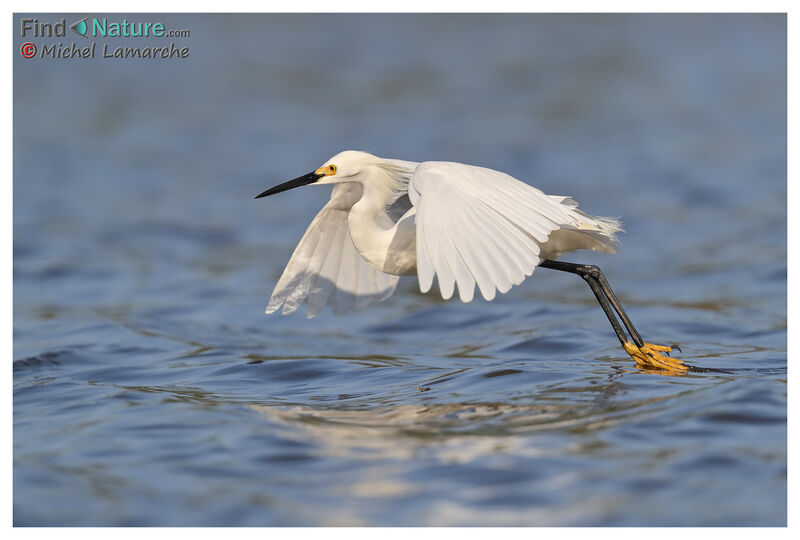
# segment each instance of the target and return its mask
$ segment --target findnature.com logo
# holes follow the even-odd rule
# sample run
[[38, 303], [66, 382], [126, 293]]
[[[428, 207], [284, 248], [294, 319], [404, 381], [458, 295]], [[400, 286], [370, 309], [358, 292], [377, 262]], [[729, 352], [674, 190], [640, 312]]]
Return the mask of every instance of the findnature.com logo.
[[[130, 22], [123, 18], [121, 22], [110, 21], [106, 18], [101, 19], [85, 17], [71, 24], [69, 28], [78, 35], [85, 37], [114, 37], [190, 37], [190, 31], [186, 29], [175, 29], [167, 30], [164, 24], [160, 22]], [[62, 18], [58, 23], [40, 22], [38, 18], [21, 19], [21, 37], [28, 37], [31, 33], [33, 37], [66, 37], [66, 19]]]
[[[189, 29], [167, 29], [164, 23], [152, 21], [141, 22], [129, 21], [125, 18], [120, 21], [111, 20], [107, 18], [85, 17], [72, 22], [68, 28], [76, 34], [86, 39], [93, 38], [187, 38], [191, 35]], [[76, 43], [66, 44], [62, 42], [36, 45], [32, 42], [25, 42], [19, 50], [24, 58], [40, 57], [61, 58], [95, 58], [97, 42], [93, 42], [87, 46], [80, 46]], [[189, 47], [179, 47], [173, 42], [167, 47], [109, 47], [107, 43], [102, 46], [102, 58], [187, 58], [189, 54]], [[22, 18], [20, 32], [21, 37], [48, 38], [66, 37], [67, 24], [64, 18], [55, 23], [41, 21], [37, 18]]]

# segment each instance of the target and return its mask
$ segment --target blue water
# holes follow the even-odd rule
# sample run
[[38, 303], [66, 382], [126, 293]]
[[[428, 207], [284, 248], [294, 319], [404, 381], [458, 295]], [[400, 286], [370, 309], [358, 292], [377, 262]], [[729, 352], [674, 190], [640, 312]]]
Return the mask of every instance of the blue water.
[[[153, 16], [169, 28], [190, 29], [191, 37], [171, 40], [191, 50], [187, 60], [23, 59], [18, 15], [14, 16], [14, 523], [26, 525], [786, 525], [786, 269], [786, 17], [779, 15], [599, 16], [495, 15]], [[304, 229], [329, 195], [329, 188], [307, 188], [256, 201], [254, 194], [315, 168], [338, 151], [351, 148], [400, 159], [460, 161], [500, 169], [553, 194], [573, 196], [591, 214], [621, 216], [627, 230], [618, 256], [578, 252], [564, 259], [600, 265], [648, 342], [680, 344], [680, 357], [699, 370], [677, 377], [638, 370], [624, 353], [587, 286], [575, 276], [543, 269], [496, 301], [465, 304], [422, 294], [408, 277], [389, 300], [344, 317], [264, 316], [267, 298]], [[162, 45], [170, 39], [107, 39], [98, 44]], [[91, 42], [72, 33], [61, 41]]]

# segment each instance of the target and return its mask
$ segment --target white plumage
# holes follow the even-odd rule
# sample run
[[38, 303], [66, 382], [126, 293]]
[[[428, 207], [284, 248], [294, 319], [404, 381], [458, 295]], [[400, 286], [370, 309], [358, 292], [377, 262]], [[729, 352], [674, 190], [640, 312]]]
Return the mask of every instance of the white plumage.
[[328, 304], [336, 316], [393, 294], [400, 275], [417, 275], [422, 293], [429, 291], [436, 276], [442, 298], [451, 298], [457, 285], [461, 301], [472, 301], [476, 284], [486, 301], [522, 282], [543, 261], [580, 248], [614, 253], [617, 249], [616, 233], [621, 230], [618, 220], [588, 216], [568, 197], [548, 195], [504, 173], [485, 168], [450, 162], [412, 162], [379, 158], [363, 152], [345, 151], [335, 156], [314, 172], [269, 190], [258, 196], [269, 195], [302, 185], [335, 184], [329, 202], [319, 212], [300, 241], [273, 292], [266, 311], [271, 314], [283, 306], [282, 314], [292, 313], [305, 303], [308, 317], [315, 317]]
[[382, 300], [391, 295], [396, 287], [399, 277], [379, 271], [363, 259], [356, 250], [349, 232], [347, 217], [351, 207], [361, 198], [363, 191], [359, 183], [344, 183], [333, 186], [331, 199], [316, 216], [301, 239], [274, 290], [265, 313], [275, 312], [283, 305], [283, 315], [293, 313], [305, 302], [307, 315], [311, 317], [317, 316], [326, 305], [330, 304], [335, 315], [340, 315], [352, 309], [357, 309], [374, 300]]

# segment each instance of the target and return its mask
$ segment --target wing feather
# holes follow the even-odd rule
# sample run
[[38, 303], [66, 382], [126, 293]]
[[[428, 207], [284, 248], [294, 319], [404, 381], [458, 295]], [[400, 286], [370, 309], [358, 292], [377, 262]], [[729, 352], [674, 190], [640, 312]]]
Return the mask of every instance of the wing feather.
[[462, 244], [460, 235], [450, 233], [450, 229], [445, 228], [446, 235], [445, 242], [447, 246], [446, 256], [450, 267], [453, 271], [455, 280], [458, 285], [459, 296], [462, 302], [468, 302], [472, 300], [474, 294], [475, 278], [471, 272], [467, 262], [468, 258], [465, 258], [462, 252], [467, 253], [470, 251], [470, 246]]
[[300, 281], [295, 288], [289, 292], [281, 314], [286, 315], [292, 313], [298, 309], [303, 302], [312, 292], [322, 268], [327, 252], [330, 248], [330, 244], [329, 239], [333, 231], [330, 226], [326, 226], [329, 216], [325, 215], [319, 222], [317, 226], [320, 228], [319, 239], [315, 247], [311, 252], [308, 260], [304, 266], [296, 265], [292, 265], [291, 259], [289, 265], [293, 266], [294, 272], [302, 269]]
[[362, 188], [358, 183], [340, 183], [333, 187], [330, 201], [321, 209], [304, 234], [272, 293], [266, 312], [271, 313], [281, 308], [284, 315], [292, 313], [305, 303], [307, 317], [315, 317], [329, 304], [336, 316], [353, 309], [362, 307], [373, 301], [383, 300], [392, 294], [400, 277], [383, 273], [372, 266], [359, 255], [350, 236], [347, 218], [350, 208], [361, 198]]
[[358, 277], [360, 262], [360, 257], [348, 257], [342, 256], [341, 263], [337, 280], [336, 302], [333, 306], [333, 314], [338, 316], [348, 312], [354, 308], [356, 295], [358, 294]]
[[326, 305], [331, 304], [332, 308], [336, 309], [336, 298], [337, 282], [342, 256], [344, 252], [344, 237], [348, 228], [347, 222], [337, 219], [327, 219], [331, 230], [330, 241], [325, 243], [325, 251], [321, 258], [322, 265], [306, 300], [308, 317], [316, 317]]
[[483, 243], [478, 229], [474, 220], [470, 214], [466, 213], [459, 217], [457, 225], [463, 228], [465, 234], [474, 240], [472, 244], [462, 249], [461, 253], [465, 263], [471, 270], [482, 295], [486, 298], [494, 298], [496, 278], [493, 270], [493, 266], [489, 258], [490, 248]]
[[[420, 224], [420, 214], [423, 210], [425, 203], [418, 199], [410, 198], [416, 206], [415, 222], [417, 255], [417, 273], [421, 292], [426, 293], [431, 289], [436, 271], [433, 262], [433, 258], [430, 249], [429, 249], [424, 227]], [[411, 194], [413, 190], [409, 192]]]
[[[473, 218], [479, 230], [475, 235], [480, 238], [483, 246], [487, 251], [490, 257], [494, 279], [493, 283], [499, 292], [506, 293], [513, 285], [521, 283], [525, 276], [525, 258], [518, 243], [520, 239], [514, 235], [513, 226], [503, 227], [503, 223], [509, 223], [505, 220], [493, 220], [491, 214], [474, 212]], [[494, 297], [494, 287], [490, 295], [489, 299]], [[535, 260], [530, 263], [534, 265], [539, 261]]]
[[374, 296], [377, 289], [374, 276], [371, 272], [365, 271], [363, 267], [359, 265], [359, 272], [356, 292], [357, 290], [355, 305], [355, 309], [360, 309], [369, 303]]
[[506, 240], [507, 231], [502, 230], [497, 224], [483, 215], [478, 215], [475, 220], [479, 230], [476, 234], [482, 239], [483, 247], [490, 256], [493, 281], [493, 285], [490, 297], [493, 298], [495, 287], [500, 293], [505, 293], [515, 284], [519, 283], [524, 277], [524, 271], [520, 270], [520, 265], [512, 255], [516, 251], [513, 245]]
[[566, 197], [549, 196], [537, 189], [498, 171], [456, 163], [426, 162], [417, 166], [409, 183], [408, 196], [416, 211], [417, 269], [421, 292], [429, 291], [435, 275], [443, 298], [450, 298], [457, 282], [461, 300], [465, 302], [472, 300], [476, 283], [484, 299], [493, 300], [496, 291], [504, 293], [530, 276], [541, 260], [542, 246], [547, 243], [553, 230], [568, 229], [589, 237], [594, 235], [604, 242], [587, 248], [604, 250], [615, 245], [614, 233], [618, 224], [613, 220], [605, 220], [609, 225], [603, 228], [604, 218], [593, 218], [578, 210], [575, 202]]
[[439, 221], [440, 214], [433, 212], [430, 218], [432, 230], [440, 232], [438, 234], [426, 235], [426, 243], [428, 248], [428, 252], [432, 254], [433, 258], [433, 263], [436, 270], [441, 296], [445, 299], [451, 298], [454, 292], [455, 278], [449, 264], [445, 253], [444, 232], [446, 229]]

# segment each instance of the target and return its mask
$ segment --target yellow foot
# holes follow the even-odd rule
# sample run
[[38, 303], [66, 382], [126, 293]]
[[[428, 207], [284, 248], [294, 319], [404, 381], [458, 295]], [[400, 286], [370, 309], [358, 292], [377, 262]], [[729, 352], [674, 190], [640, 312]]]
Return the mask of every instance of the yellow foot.
[[641, 348], [637, 347], [631, 342], [624, 343], [625, 350], [636, 362], [641, 367], [658, 369], [681, 373], [685, 373], [688, 369], [686, 365], [679, 359], [670, 357], [660, 353], [672, 351], [672, 347], [645, 343]]

